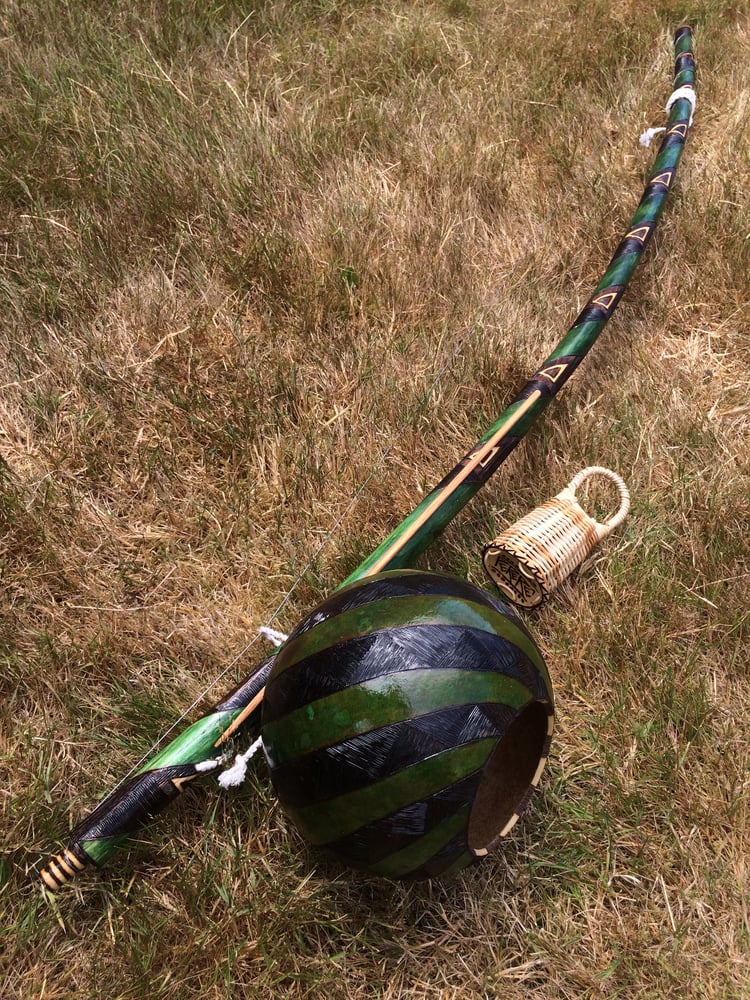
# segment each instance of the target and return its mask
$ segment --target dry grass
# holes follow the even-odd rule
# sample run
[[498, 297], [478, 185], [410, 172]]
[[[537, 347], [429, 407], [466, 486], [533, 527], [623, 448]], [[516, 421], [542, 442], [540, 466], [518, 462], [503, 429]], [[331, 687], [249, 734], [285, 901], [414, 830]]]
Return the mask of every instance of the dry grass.
[[[2, 17], [0, 451], [2, 865], [0, 872], [1, 996], [11, 998], [356, 997], [745, 998], [750, 991], [747, 612], [750, 551], [748, 220], [748, 16], [742, 3], [539, 4], [270, 2], [69, 5], [6, 3]], [[545, 652], [555, 681], [560, 723], [542, 793], [504, 852], [449, 883], [406, 886], [352, 877], [308, 852], [275, 805], [259, 761], [245, 791], [194, 790], [117, 862], [53, 899], [37, 887], [36, 868], [69, 827], [208, 686], [298, 583], [277, 625], [285, 629], [350, 570], [451, 467], [563, 332], [589, 294], [637, 200], [650, 155], [636, 144], [644, 125], [658, 123], [671, 74], [671, 28], [689, 17], [698, 29], [700, 111], [663, 224], [610, 329], [542, 425], [430, 552], [425, 564], [484, 583], [480, 544], [591, 463], [611, 465], [628, 479], [635, 504], [624, 530], [529, 623]]]

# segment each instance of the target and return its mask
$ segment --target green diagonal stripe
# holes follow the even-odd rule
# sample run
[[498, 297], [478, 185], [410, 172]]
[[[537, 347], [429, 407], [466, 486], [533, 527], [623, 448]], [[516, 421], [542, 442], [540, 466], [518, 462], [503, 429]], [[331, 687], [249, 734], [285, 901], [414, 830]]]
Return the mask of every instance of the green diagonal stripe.
[[519, 709], [534, 698], [534, 693], [517, 680], [493, 671], [469, 671], [454, 669], [425, 668], [405, 671], [392, 675], [385, 675], [334, 693], [295, 710], [281, 718], [267, 723], [263, 730], [263, 740], [272, 768], [301, 755], [385, 726], [441, 709], [465, 704], [500, 703]]
[[497, 744], [497, 739], [485, 738], [432, 756], [376, 783], [326, 802], [289, 810], [289, 815], [303, 833], [312, 843], [320, 846], [338, 839], [376, 820], [389, 815], [419, 799], [423, 799], [453, 784], [479, 769]]
[[125, 833], [111, 838], [89, 840], [81, 842], [80, 846], [92, 862], [97, 865], [103, 864], [116, 848], [120, 846], [129, 838], [130, 834]]
[[537, 648], [525, 632], [510, 618], [485, 605], [462, 598], [430, 595], [416, 595], [385, 599], [346, 611], [318, 624], [285, 644], [273, 670], [272, 677], [276, 677], [299, 661], [334, 645], [374, 631], [423, 624], [466, 626], [502, 636], [523, 652], [540, 670], [545, 671], [545, 665]]
[[389, 877], [402, 877], [420, 867], [440, 850], [468, 824], [469, 808], [466, 807], [446, 818], [414, 843], [392, 854], [378, 863], [368, 866], [369, 872]]

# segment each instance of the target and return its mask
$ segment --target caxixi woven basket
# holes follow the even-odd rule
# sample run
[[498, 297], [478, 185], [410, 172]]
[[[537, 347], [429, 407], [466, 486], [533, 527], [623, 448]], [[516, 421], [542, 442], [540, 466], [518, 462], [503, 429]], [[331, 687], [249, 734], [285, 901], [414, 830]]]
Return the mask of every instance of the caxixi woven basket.
[[[597, 544], [623, 522], [630, 508], [630, 497], [625, 483], [617, 473], [598, 465], [584, 469], [556, 496], [535, 509], [508, 528], [483, 548], [483, 560], [485, 568], [502, 593], [517, 605], [529, 608], [539, 605], [590, 553]], [[607, 477], [616, 485], [620, 499], [620, 508], [606, 523], [598, 522], [584, 511], [576, 497], [576, 492], [585, 480], [598, 475]]]

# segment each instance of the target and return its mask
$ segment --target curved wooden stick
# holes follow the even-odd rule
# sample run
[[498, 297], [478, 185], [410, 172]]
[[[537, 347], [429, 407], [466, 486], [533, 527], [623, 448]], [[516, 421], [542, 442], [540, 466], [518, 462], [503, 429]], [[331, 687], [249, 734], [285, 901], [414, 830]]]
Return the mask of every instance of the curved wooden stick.
[[[650, 240], [674, 178], [692, 119], [692, 101], [679, 96], [671, 106], [666, 132], [636, 212], [592, 296], [562, 340], [477, 444], [366, 560], [344, 582], [342, 586], [382, 571], [410, 566], [507, 458], [589, 352], [618, 304], [636, 266]], [[263, 689], [273, 661], [272, 655], [211, 710], [182, 733], [97, 806], [93, 813], [73, 828], [66, 850], [50, 860], [40, 873], [48, 888], [57, 889], [91, 862], [101, 864], [136, 830], [172, 801], [184, 787], [201, 773], [200, 764], [215, 757], [231, 734], [240, 733], [249, 738], [258, 737]], [[674, 91], [695, 86], [691, 28], [681, 26], [674, 35], [675, 61]]]

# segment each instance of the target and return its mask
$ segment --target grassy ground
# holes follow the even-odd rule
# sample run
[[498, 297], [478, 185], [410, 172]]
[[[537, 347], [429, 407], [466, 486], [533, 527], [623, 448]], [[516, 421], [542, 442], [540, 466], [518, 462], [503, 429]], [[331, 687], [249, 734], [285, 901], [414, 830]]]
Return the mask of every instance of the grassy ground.
[[[631, 3], [309, 2], [29, 3], [3, 4], [1, 54], [0, 598], [2, 833], [0, 885], [0, 996], [11, 998], [349, 997], [740, 998], [750, 993], [747, 645], [750, 550], [748, 219], [748, 16], [744, 3]], [[672, 74], [671, 30], [686, 19], [696, 25], [700, 109], [662, 225], [608, 332], [544, 421], [425, 558], [425, 564], [485, 584], [479, 550], [496, 531], [557, 491], [585, 463], [612, 465], [629, 481], [634, 507], [624, 529], [540, 612], [526, 616], [554, 674], [559, 720], [552, 759], [533, 807], [500, 854], [449, 882], [406, 886], [351, 876], [307, 850], [276, 805], [259, 760], [243, 790], [223, 795], [212, 780], [191, 791], [114, 863], [52, 898], [37, 883], [39, 863], [243, 648], [297, 582], [277, 626], [286, 629], [341, 579], [457, 460], [553, 346], [586, 300], [636, 204], [651, 156], [636, 140], [647, 124], [660, 124]], [[256, 648], [207, 697], [214, 700], [255, 661]]]

